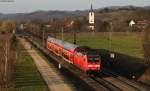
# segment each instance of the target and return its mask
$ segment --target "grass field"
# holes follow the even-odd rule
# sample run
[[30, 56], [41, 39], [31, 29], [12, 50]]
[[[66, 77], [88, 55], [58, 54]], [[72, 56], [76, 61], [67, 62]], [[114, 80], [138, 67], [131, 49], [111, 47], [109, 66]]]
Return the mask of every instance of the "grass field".
[[49, 91], [41, 76], [36, 67], [31, 57], [30, 56], [22, 46], [23, 45], [19, 44], [18, 49], [18, 59], [15, 63], [15, 69], [14, 69], [15, 71], [14, 76], [15, 74], [14, 79], [15, 77], [16, 87], [18, 88], [22, 90], [20, 91]]
[[[130, 34], [122, 33], [113, 33], [110, 41], [109, 36], [110, 38], [109, 33], [94, 33], [96, 34], [88, 33], [79, 33], [81, 34], [77, 34], [77, 44], [92, 47], [90, 48], [103, 49], [111, 50], [113, 51], [124, 54], [138, 58], [143, 58], [144, 56], [143, 57], [142, 42], [142, 34], [138, 33], [137, 34], [135, 33], [128, 33]], [[72, 34], [64, 34], [64, 40], [66, 41], [73, 42], [73, 38]], [[61, 35], [57, 34], [59, 35], [56, 37], [61, 39]]]

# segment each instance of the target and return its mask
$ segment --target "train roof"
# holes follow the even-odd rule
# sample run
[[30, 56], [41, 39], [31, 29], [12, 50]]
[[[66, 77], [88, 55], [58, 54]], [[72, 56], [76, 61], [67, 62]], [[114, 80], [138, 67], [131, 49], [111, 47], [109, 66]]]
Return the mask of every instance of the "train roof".
[[48, 40], [52, 41], [56, 44], [63, 45], [65, 49], [71, 50], [75, 50], [78, 46], [79, 48], [79, 45], [71, 44], [73, 43], [66, 42], [62, 40], [61, 40], [48, 36]]
[[73, 44], [66, 42], [65, 41], [64, 48], [66, 49], [73, 50], [77, 48], [78, 47], [80, 46]]

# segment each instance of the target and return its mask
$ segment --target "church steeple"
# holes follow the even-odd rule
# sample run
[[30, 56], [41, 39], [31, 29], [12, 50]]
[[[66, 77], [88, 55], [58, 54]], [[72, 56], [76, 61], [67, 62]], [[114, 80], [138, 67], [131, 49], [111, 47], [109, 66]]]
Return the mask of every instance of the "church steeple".
[[91, 12], [93, 12], [93, 5], [91, 3]]
[[90, 30], [94, 30], [95, 17], [95, 16], [92, 4], [91, 5], [91, 10], [89, 12], [89, 26]]

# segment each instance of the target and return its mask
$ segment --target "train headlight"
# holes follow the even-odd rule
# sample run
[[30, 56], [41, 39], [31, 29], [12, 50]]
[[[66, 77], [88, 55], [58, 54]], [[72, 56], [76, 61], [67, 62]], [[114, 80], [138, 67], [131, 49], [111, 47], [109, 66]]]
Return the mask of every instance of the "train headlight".
[[95, 67], [100, 67], [100, 65], [95, 65]]
[[88, 65], [88, 67], [93, 67], [93, 65]]
[[88, 67], [100, 67], [100, 65], [88, 65]]

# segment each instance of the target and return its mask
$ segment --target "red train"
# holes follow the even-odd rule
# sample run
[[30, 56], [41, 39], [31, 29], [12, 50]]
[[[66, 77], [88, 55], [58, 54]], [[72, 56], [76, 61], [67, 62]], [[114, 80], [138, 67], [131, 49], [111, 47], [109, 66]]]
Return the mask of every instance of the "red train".
[[96, 71], [96, 73], [100, 71], [101, 69], [101, 61], [99, 55], [94, 51], [91, 49], [87, 47], [76, 45], [60, 40], [52, 37], [48, 36], [46, 44], [48, 49], [49, 50], [56, 54], [56, 55], [61, 56], [67, 61], [70, 63], [71, 63], [79, 68], [83, 70], [87, 73], [90, 74], [94, 72], [95, 73]]

